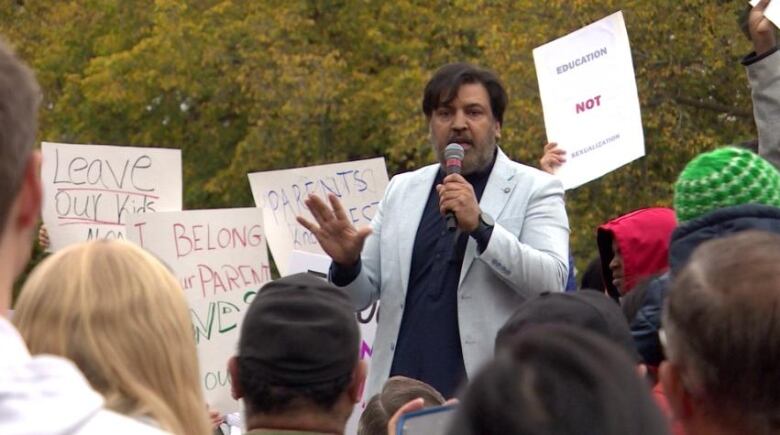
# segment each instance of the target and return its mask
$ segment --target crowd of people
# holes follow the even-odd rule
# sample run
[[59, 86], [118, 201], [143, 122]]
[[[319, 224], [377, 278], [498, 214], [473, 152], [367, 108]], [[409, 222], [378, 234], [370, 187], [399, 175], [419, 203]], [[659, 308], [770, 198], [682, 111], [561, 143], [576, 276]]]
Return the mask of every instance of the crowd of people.
[[[440, 67], [425, 87], [421, 103], [438, 163], [393, 178], [369, 228], [354, 228], [337, 197], [305, 199], [314, 221], [298, 218], [333, 260], [328, 279], [304, 273], [273, 280], [258, 291], [244, 315], [235, 355], [227, 361], [233, 398], [243, 400], [243, 425], [248, 435], [342, 434], [357, 404], [365, 400], [357, 431], [361, 435], [396, 434], [413, 411], [444, 406], [452, 413], [445, 434], [780, 434], [780, 396], [773, 390], [780, 380], [780, 266], [780, 128], [780, 62], [774, 28], [764, 14], [770, 0], [762, 0], [750, 10], [746, 28], [756, 50], [743, 59], [751, 86], [758, 134], [757, 150], [728, 146], [705, 152], [688, 162], [674, 184], [673, 208], [649, 207], [625, 213], [594, 229], [594, 249], [598, 254], [573, 292], [568, 228], [562, 184], [551, 174], [566, 163], [566, 154], [553, 143], [546, 145], [539, 170], [511, 161], [498, 145], [508, 97], [496, 73], [461, 62]], [[123, 241], [94, 241], [68, 247], [46, 258], [28, 277], [15, 304], [13, 318], [0, 317], [0, 434], [220, 434], [223, 417], [208, 407], [200, 385], [196, 348], [188, 307], [178, 280], [164, 264], [138, 246]], [[40, 91], [32, 71], [0, 42], [0, 221], [0, 313], [9, 312], [13, 284], [28, 262], [41, 208], [40, 153], [35, 148]], [[355, 312], [379, 300], [381, 307], [370, 370], [360, 358], [360, 333]], [[444, 150], [449, 144], [458, 143], [465, 152], [455, 171]]]

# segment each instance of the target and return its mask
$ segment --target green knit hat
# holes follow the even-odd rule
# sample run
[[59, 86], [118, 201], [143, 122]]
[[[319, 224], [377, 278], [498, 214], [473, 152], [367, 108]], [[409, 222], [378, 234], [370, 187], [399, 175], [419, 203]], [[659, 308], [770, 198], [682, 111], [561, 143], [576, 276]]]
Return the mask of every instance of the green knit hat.
[[719, 208], [752, 203], [768, 205], [780, 207], [780, 173], [768, 162], [749, 150], [733, 147], [723, 147], [710, 152], [700, 154], [687, 164], [675, 184], [674, 206], [679, 222], [687, 221]]

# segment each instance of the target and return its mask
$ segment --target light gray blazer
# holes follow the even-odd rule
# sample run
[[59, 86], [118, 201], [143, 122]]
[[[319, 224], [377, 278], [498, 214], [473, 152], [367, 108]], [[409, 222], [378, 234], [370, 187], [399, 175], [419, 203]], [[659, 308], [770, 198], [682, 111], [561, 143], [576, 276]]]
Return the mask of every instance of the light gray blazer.
[[[469, 238], [461, 270], [458, 292], [458, 319], [464, 362], [468, 377], [472, 377], [481, 365], [493, 356], [495, 335], [508, 317], [526, 298], [544, 291], [559, 291], [563, 289], [568, 271], [568, 241], [569, 231], [561, 183], [553, 177], [538, 170], [513, 162], [500, 149], [480, 202], [481, 209], [492, 216], [496, 222], [489, 244], [481, 256], [477, 252], [476, 240]], [[373, 234], [368, 237], [362, 252], [362, 268], [358, 277], [346, 286], [358, 311], [379, 300], [381, 305], [365, 399], [378, 392], [389, 375], [404, 307], [414, 241], [419, 223], [439, 165], [434, 164], [409, 173], [400, 174], [392, 178], [372, 222]]]
[[780, 169], [780, 52], [776, 52], [746, 67], [752, 91], [754, 117], [757, 128], [759, 144], [758, 149], [759, 155], [770, 161], [776, 168]]

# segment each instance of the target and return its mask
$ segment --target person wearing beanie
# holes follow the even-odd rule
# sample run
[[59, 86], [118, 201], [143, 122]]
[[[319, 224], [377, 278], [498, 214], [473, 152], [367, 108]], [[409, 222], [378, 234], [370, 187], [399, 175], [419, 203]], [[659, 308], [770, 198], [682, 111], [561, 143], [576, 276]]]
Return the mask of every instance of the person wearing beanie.
[[698, 155], [687, 165], [680, 175], [675, 185], [674, 206], [680, 222], [689, 221], [718, 208], [744, 204], [761, 204], [775, 206], [780, 206], [780, 174], [770, 163], [749, 150], [735, 147], [726, 147]]
[[725, 147], [700, 154], [689, 162], [679, 176], [674, 189], [674, 204], [678, 222], [677, 228], [673, 231], [669, 248], [669, 264], [670, 272], [649, 282], [644, 302], [631, 323], [632, 332], [647, 363], [653, 366], [658, 365], [662, 352], [658, 335], [661, 319], [661, 308], [669, 283], [670, 276], [682, 268], [695, 249], [704, 242], [747, 230], [756, 229], [780, 234], [780, 173], [767, 161], [751, 151], [734, 147]]
[[301, 273], [276, 280], [267, 284], [259, 291], [246, 312], [239, 339], [238, 354], [230, 359], [228, 366], [232, 382], [232, 391], [235, 399], [244, 398], [247, 435], [267, 435], [342, 434], [355, 403], [359, 401], [366, 374], [365, 363], [359, 359], [359, 327], [347, 292], [311, 274]]
[[734, 147], [725, 147], [701, 154], [689, 162], [681, 173], [675, 185], [674, 196], [674, 205], [680, 225], [673, 231], [669, 260], [672, 274], [682, 267], [696, 247], [708, 240], [751, 229], [756, 229], [780, 233], [780, 173], [767, 161], [751, 151]]

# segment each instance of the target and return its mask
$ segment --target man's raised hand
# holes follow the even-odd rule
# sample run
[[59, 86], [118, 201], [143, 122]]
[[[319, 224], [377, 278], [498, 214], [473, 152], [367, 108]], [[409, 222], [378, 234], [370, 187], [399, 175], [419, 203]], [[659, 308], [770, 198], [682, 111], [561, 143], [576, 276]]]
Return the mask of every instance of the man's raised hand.
[[355, 228], [335, 194], [328, 194], [328, 199], [330, 203], [330, 207], [317, 195], [310, 194], [304, 201], [315, 220], [316, 224], [300, 216], [296, 217], [297, 221], [314, 235], [325, 252], [339, 265], [348, 266], [356, 264], [359, 259], [365, 239], [372, 233], [371, 227]]

